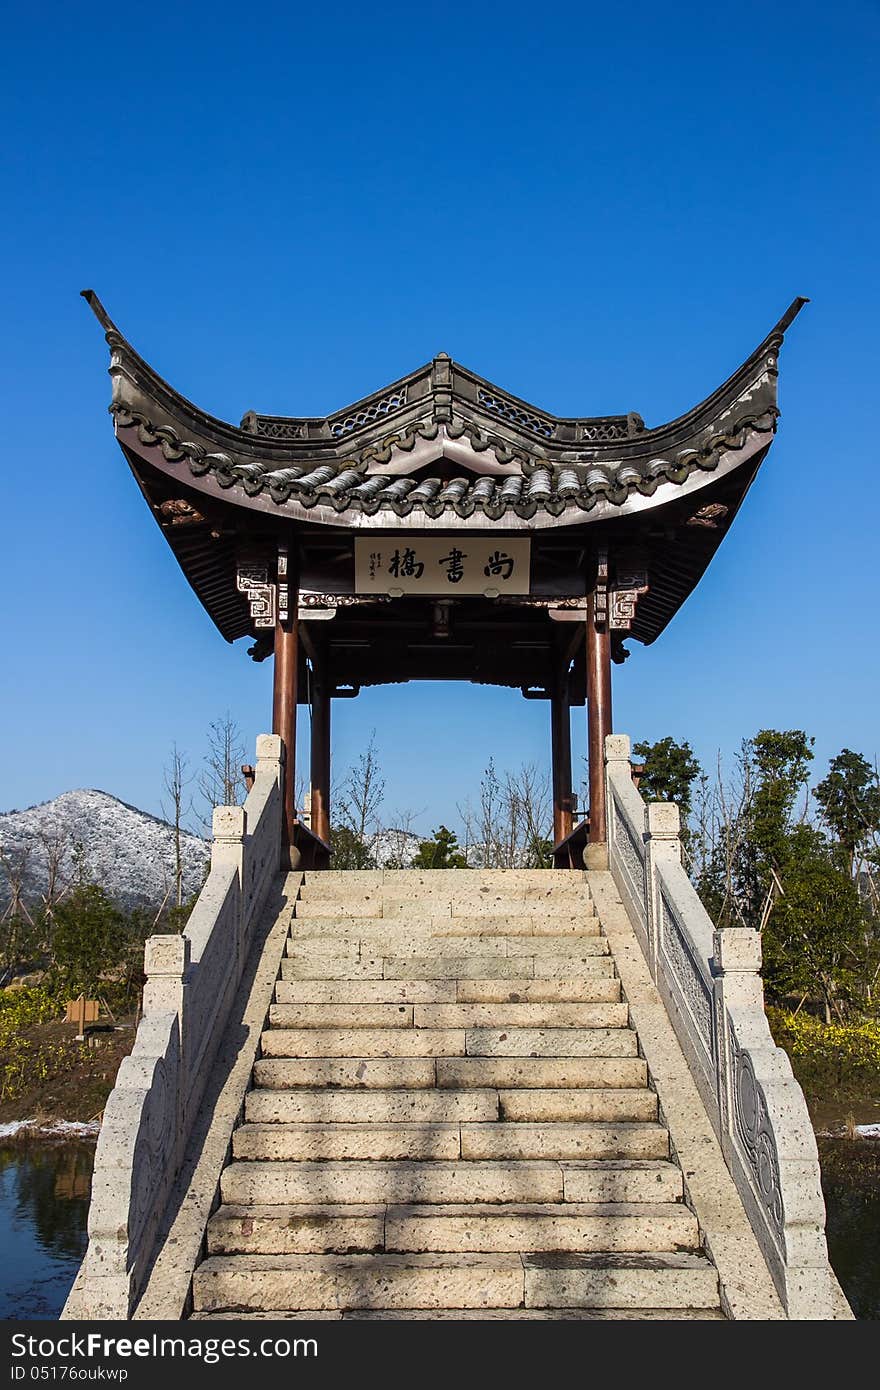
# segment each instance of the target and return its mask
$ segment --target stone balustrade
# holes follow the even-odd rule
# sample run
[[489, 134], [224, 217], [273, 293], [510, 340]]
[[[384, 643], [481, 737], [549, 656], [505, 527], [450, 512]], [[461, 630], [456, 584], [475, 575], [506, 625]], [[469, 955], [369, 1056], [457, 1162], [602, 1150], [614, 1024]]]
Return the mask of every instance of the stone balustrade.
[[210, 871], [183, 934], [154, 935], [146, 941], [143, 1010], [132, 1054], [123, 1060], [106, 1106], [97, 1147], [88, 1222], [89, 1248], [62, 1317], [128, 1318], [146, 1280], [168, 1204], [198, 1113], [203, 1093], [269, 890], [280, 872], [282, 743], [277, 735], [258, 736], [255, 780], [243, 807], [218, 807], [214, 812]]
[[804, 1097], [785, 1053], [774, 1044], [764, 1010], [759, 932], [743, 928], [715, 929], [681, 863], [678, 807], [665, 803], [645, 804], [631, 778], [629, 737], [616, 735], [605, 739], [609, 867], [720, 1143], [724, 1157], [783, 1303], [790, 1318], [822, 1319], [835, 1317], [834, 1282], [828, 1261], [817, 1148]]

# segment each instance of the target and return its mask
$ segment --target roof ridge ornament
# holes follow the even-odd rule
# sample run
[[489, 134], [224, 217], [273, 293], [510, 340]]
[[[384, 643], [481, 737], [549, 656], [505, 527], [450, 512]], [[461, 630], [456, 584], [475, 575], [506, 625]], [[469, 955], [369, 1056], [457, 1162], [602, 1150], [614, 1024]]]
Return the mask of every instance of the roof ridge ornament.
[[434, 403], [433, 418], [438, 424], [446, 424], [452, 421], [453, 369], [452, 359], [445, 353], [440, 352], [433, 358], [431, 369], [431, 391]]

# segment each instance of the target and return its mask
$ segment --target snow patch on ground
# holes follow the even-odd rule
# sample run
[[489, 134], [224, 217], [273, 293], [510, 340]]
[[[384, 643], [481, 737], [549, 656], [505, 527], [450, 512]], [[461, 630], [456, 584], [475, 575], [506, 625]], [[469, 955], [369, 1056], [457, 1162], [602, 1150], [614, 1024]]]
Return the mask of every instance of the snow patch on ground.
[[27, 1119], [0, 1124], [0, 1140], [15, 1137], [23, 1132], [36, 1137], [72, 1138], [79, 1137], [94, 1137], [99, 1133], [100, 1123], [96, 1121], [84, 1122], [58, 1120], [45, 1122], [34, 1119]]

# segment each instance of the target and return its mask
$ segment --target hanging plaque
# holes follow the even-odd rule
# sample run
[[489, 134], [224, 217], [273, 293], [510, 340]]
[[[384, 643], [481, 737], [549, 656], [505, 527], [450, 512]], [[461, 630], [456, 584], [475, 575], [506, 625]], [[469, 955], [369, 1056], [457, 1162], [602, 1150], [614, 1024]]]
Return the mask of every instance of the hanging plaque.
[[530, 540], [521, 538], [499, 540], [463, 534], [452, 538], [355, 538], [355, 589], [358, 594], [381, 594], [393, 597], [414, 594], [435, 596], [478, 595], [497, 597], [502, 594], [527, 595], [530, 587]]

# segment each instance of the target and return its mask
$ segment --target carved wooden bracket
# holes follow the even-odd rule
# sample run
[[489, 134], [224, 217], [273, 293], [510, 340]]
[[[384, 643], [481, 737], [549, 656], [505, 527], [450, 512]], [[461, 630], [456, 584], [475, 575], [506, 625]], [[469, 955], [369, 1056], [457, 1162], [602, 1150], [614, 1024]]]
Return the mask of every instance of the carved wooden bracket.
[[236, 577], [236, 587], [239, 592], [245, 594], [249, 602], [250, 614], [256, 628], [275, 628], [276, 603], [275, 585], [269, 581], [269, 566], [264, 563], [244, 562], [238, 561]]

